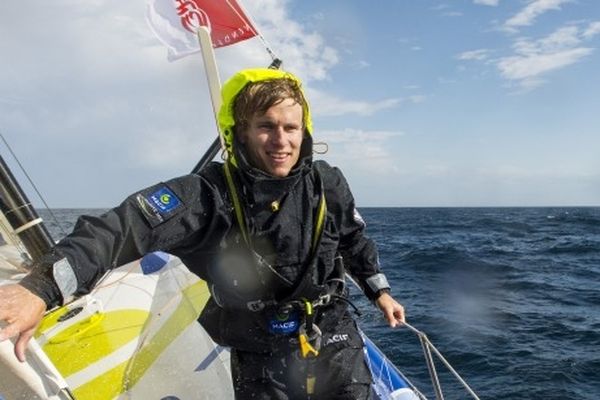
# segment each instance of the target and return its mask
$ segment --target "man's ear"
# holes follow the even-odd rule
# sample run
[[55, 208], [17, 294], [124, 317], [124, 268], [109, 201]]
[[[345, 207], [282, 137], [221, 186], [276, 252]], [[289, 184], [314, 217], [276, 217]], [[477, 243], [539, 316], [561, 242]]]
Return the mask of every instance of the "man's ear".
[[234, 136], [240, 144], [246, 144], [247, 140], [247, 134], [245, 131], [241, 131], [237, 129], [236, 130], [234, 126], [233, 132]]

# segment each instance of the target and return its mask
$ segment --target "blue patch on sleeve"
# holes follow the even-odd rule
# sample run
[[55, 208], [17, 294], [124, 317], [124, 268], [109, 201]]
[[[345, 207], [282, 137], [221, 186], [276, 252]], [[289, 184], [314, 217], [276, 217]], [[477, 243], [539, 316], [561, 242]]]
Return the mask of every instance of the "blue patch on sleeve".
[[164, 186], [157, 191], [146, 198], [156, 209], [162, 216], [172, 211], [181, 205], [181, 201], [168, 187]]

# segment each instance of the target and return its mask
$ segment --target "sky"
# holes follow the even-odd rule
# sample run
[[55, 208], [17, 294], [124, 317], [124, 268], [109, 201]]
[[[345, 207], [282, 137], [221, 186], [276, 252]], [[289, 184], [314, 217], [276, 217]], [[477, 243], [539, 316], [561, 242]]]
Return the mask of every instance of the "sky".
[[[596, 0], [385, 0], [374, 2], [354, 0], [241, 0], [270, 49], [284, 61], [283, 67], [302, 78], [313, 112], [315, 141], [328, 143], [317, 148], [328, 152], [314, 155], [342, 168], [359, 206], [438, 207], [483, 206], [600, 206], [600, 2]], [[146, 22], [146, 0], [25, 0], [0, 4], [0, 131], [50, 208], [107, 208], [119, 204], [128, 194], [155, 183], [189, 173], [217, 134], [201, 56], [196, 53], [170, 63], [165, 46], [156, 38]], [[242, 68], [267, 66], [271, 60], [262, 40], [253, 39], [215, 50], [221, 81]], [[26, 183], [6, 147], [2, 143], [0, 151], [35, 205], [41, 204], [31, 185]]]

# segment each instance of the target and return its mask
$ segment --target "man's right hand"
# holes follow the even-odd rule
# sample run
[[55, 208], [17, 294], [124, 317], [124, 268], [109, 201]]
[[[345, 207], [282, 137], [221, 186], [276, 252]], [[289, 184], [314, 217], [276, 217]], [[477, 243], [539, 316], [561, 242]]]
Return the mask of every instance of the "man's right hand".
[[25, 350], [29, 341], [33, 335], [43, 316], [46, 310], [46, 305], [43, 300], [21, 285], [15, 284], [0, 286], [0, 321], [5, 321], [6, 325], [0, 329], [0, 342], [13, 337], [17, 337], [14, 350], [17, 358], [20, 362], [25, 362]]

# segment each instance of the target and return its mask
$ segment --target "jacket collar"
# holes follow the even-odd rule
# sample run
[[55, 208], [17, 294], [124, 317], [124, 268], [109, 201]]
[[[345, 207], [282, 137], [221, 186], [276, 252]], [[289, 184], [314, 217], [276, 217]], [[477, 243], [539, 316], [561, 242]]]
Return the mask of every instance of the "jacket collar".
[[258, 204], [271, 203], [276, 200], [280, 200], [298, 183], [301, 178], [312, 170], [312, 136], [306, 135], [303, 140], [301, 147], [299, 161], [293, 168], [287, 177], [275, 177], [261, 170], [250, 165], [244, 146], [234, 137], [234, 150], [238, 165], [239, 176], [242, 184], [242, 192], [249, 205]]

